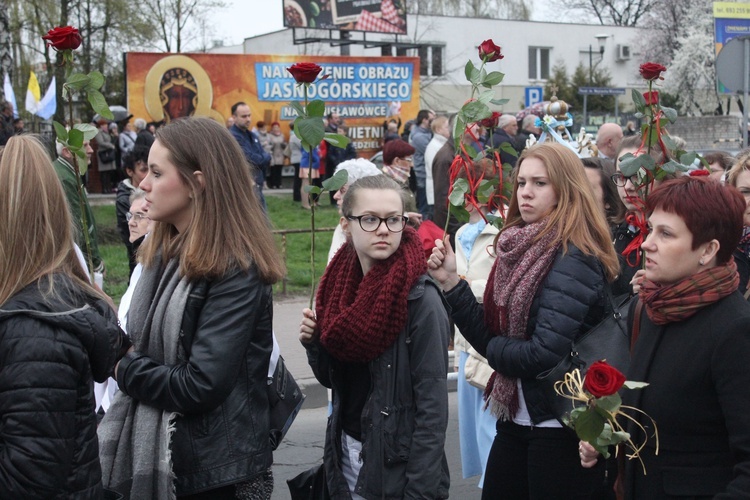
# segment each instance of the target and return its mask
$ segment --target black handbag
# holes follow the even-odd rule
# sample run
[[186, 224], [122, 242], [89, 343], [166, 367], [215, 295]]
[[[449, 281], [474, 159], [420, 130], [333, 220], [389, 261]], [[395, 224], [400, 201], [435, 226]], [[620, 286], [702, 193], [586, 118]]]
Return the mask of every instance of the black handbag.
[[[628, 297], [618, 304], [614, 300], [609, 285], [605, 287], [608, 306], [607, 314], [602, 321], [572, 343], [570, 352], [553, 368], [542, 373], [537, 376], [537, 381], [544, 393], [550, 410], [559, 420], [573, 409], [573, 401], [558, 395], [554, 389], [555, 383], [564, 379], [565, 374], [579, 368], [583, 376], [588, 367], [596, 361], [604, 360], [624, 373], [628, 370], [630, 359], [630, 340], [627, 328], [627, 318], [631, 302], [638, 297]], [[582, 404], [575, 401], [576, 406]]]
[[306, 397], [302, 392], [296, 381], [285, 365], [283, 357], [279, 356], [273, 376], [268, 379], [267, 389], [270, 408], [270, 442], [272, 450], [276, 450], [298, 414]]
[[327, 488], [325, 470], [324, 464], [321, 464], [303, 472], [291, 479], [287, 480], [287, 484], [289, 488], [292, 500], [329, 500], [330, 496]]
[[97, 152], [99, 163], [103, 163], [105, 164], [114, 162], [116, 154], [115, 149], [98, 149]]

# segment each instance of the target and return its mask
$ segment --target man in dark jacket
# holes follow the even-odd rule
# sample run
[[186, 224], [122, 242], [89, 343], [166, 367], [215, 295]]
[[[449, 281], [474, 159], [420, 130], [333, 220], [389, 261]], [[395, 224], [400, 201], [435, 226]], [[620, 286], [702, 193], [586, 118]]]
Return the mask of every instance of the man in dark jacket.
[[498, 120], [498, 125], [493, 134], [490, 140], [490, 145], [494, 148], [499, 148], [506, 142], [515, 152], [515, 156], [512, 152], [502, 149], [500, 151], [500, 156], [503, 164], [507, 163], [514, 167], [519, 153], [520, 152], [516, 144], [516, 135], [518, 131], [518, 125], [514, 115], [502, 115]]
[[263, 192], [263, 187], [265, 180], [266, 169], [270, 166], [271, 159], [271, 155], [263, 148], [258, 136], [249, 129], [251, 122], [252, 115], [249, 106], [243, 102], [237, 102], [232, 106], [231, 110], [234, 120], [234, 124], [230, 127], [229, 131], [239, 144], [248, 162], [254, 170], [254, 176], [257, 192], [263, 208], [265, 212], [267, 208]]
[[13, 122], [14, 122], [13, 111], [13, 106], [9, 101], [4, 101], [0, 106], [0, 146], [4, 146], [15, 133]]
[[151, 133], [148, 129], [148, 125], [145, 119], [139, 118], [134, 121], [134, 125], [136, 130], [136, 135], [135, 146], [140, 146], [146, 148], [150, 148], [155, 140], [154, 136]]
[[415, 152], [413, 156], [413, 170], [416, 177], [417, 185], [416, 194], [417, 208], [425, 220], [433, 219], [428, 207], [426, 193], [426, 170], [424, 157], [427, 146], [432, 138], [432, 132], [430, 126], [436, 114], [431, 111], [425, 109], [418, 112], [416, 126], [412, 130], [409, 143], [415, 148]]

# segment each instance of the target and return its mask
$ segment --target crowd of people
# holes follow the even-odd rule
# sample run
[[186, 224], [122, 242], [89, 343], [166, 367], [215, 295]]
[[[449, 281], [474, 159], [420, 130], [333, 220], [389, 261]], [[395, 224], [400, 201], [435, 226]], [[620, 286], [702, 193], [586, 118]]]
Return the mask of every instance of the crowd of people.
[[[493, 133], [473, 124], [458, 141], [476, 150], [507, 143], [504, 160], [513, 165], [511, 198], [504, 207], [497, 197], [468, 206], [469, 221], [452, 220], [447, 208], [449, 168], [456, 154], [451, 119], [423, 109], [402, 136], [400, 122], [387, 122], [381, 167], [357, 156], [352, 147], [302, 149], [294, 131], [286, 137], [278, 123], [253, 122], [250, 107], [241, 101], [232, 106], [229, 127], [204, 117], [181, 118], [151, 132], [145, 120], [116, 125], [101, 120], [94, 148], [85, 143], [85, 152], [115, 166], [110, 181], [116, 190], [117, 229], [128, 252], [131, 278], [118, 309], [96, 283], [104, 268], [91, 209], [80, 193], [71, 153], [60, 145], [54, 160], [32, 134], [12, 135], [0, 153], [0, 253], [4, 275], [0, 288], [0, 498], [102, 498], [106, 492], [136, 499], [270, 499], [274, 487], [267, 381], [279, 356], [274, 337], [272, 285], [286, 273], [267, 221], [263, 190], [279, 188], [283, 166], [295, 167], [295, 196], [305, 208], [321, 201], [303, 191], [304, 184], [346, 170], [349, 181], [330, 196], [341, 214], [313, 308], [302, 310], [298, 335], [316, 379], [332, 391], [321, 470], [329, 498], [448, 498], [451, 478], [444, 444], [449, 415], [446, 373], [457, 370], [461, 475], [478, 477], [482, 499], [746, 498], [750, 489], [750, 367], [750, 308], [747, 291], [750, 274], [750, 151], [706, 154], [701, 176], [672, 173], [651, 184], [648, 198], [642, 196], [639, 177], [622, 174], [620, 157], [643, 154], [640, 137], [608, 123], [599, 130], [596, 157], [582, 158], [557, 142], [526, 146], [526, 137], [539, 132], [531, 121], [500, 117]], [[650, 385], [622, 396], [625, 403], [645, 411], [659, 426], [658, 445], [644, 416], [625, 426], [633, 436], [646, 439], [638, 461], [606, 458], [567, 427], [539, 377], [568, 355], [574, 342], [611, 313], [608, 296], [630, 300], [631, 363], [626, 377]], [[498, 175], [490, 162], [476, 161], [460, 175], [492, 179]], [[342, 119], [334, 112], [326, 117], [328, 132], [346, 133]], [[506, 218], [500, 230], [487, 221], [502, 209]], [[454, 366], [449, 366], [449, 345], [454, 347]]]

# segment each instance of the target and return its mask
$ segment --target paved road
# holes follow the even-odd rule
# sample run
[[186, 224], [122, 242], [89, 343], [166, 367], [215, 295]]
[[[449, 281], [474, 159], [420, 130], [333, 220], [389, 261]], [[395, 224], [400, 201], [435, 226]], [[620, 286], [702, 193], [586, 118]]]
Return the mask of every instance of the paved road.
[[[272, 500], [286, 500], [290, 498], [286, 480], [322, 462], [325, 429], [327, 418], [327, 407], [308, 409], [301, 411], [283, 442], [274, 453], [274, 472], [275, 486]], [[481, 490], [477, 487], [479, 476], [468, 479], [462, 479], [459, 449], [457, 414], [456, 393], [452, 391], [449, 395], [449, 422], [446, 437], [446, 455], [448, 460], [451, 478], [450, 497], [454, 499], [476, 499], [481, 497]]]

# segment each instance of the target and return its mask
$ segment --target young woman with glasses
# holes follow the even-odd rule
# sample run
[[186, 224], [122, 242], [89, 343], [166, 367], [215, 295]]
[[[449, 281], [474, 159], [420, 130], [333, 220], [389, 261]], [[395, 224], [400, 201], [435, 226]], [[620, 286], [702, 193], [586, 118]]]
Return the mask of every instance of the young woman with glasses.
[[320, 282], [315, 311], [304, 309], [299, 338], [307, 350], [308, 360], [318, 380], [333, 391], [333, 410], [327, 426], [324, 459], [328, 490], [332, 498], [448, 498], [449, 479], [444, 447], [448, 410], [446, 379], [449, 324], [439, 289], [428, 277], [422, 245], [416, 231], [406, 225], [404, 199], [399, 185], [383, 174], [359, 179], [349, 187], [343, 198], [341, 224], [348, 242], [335, 254]]

